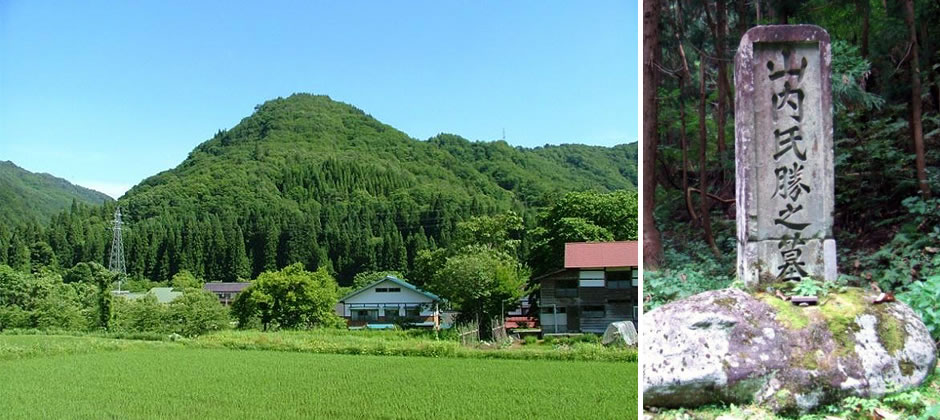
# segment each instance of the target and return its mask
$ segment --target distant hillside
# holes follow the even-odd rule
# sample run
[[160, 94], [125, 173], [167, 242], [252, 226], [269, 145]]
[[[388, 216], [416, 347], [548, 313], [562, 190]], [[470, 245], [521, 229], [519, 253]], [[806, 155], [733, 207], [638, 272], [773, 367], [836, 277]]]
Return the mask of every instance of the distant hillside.
[[69, 207], [73, 199], [83, 203], [100, 204], [104, 202], [113, 201], [110, 197], [97, 191], [72, 184], [65, 180], [45, 173], [34, 173], [21, 168], [9, 161], [0, 161], [0, 223], [11, 225], [22, 223], [28, 220], [34, 220], [44, 224], [49, 222], [51, 216]]
[[513, 147], [502, 141], [490, 142], [471, 142], [456, 135], [442, 134], [430, 139], [430, 143], [443, 149], [463, 163], [468, 164], [502, 188], [514, 192], [516, 197], [530, 205], [543, 205], [546, 198], [561, 192], [590, 190], [607, 191], [622, 189], [636, 190], [637, 177], [637, 143], [619, 145], [611, 148], [578, 144], [549, 145], [535, 148]]
[[[513, 210], [530, 220], [551, 197], [570, 191], [636, 189], [637, 144], [609, 148], [578, 145], [519, 148], [500, 142], [472, 142], [455, 135], [442, 134], [425, 141], [416, 140], [354, 107], [323, 96], [299, 94], [266, 102], [230, 130], [220, 130], [213, 138], [196, 147], [178, 167], [150, 177], [128, 191], [119, 201], [128, 222], [125, 243], [130, 274], [164, 280], [182, 268], [211, 280], [237, 280], [299, 261], [311, 268], [327, 264], [346, 282], [358, 271], [375, 269], [407, 271], [419, 250], [448, 244], [458, 222], [472, 216]], [[88, 227], [86, 231], [104, 231], [114, 205], [63, 216], [60, 224], [71, 225], [73, 218], [102, 225]], [[105, 245], [77, 254], [69, 243], [53, 244], [60, 261], [104, 260]], [[55, 238], [68, 237], [66, 229], [62, 230]]]

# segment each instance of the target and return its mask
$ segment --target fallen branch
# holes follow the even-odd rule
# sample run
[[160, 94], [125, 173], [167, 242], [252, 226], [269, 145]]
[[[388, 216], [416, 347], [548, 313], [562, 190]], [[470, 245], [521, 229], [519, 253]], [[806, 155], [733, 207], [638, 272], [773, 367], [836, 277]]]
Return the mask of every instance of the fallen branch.
[[[734, 203], [737, 200], [733, 198], [726, 199], [711, 193], [706, 193], [707, 196], [712, 199], [726, 204]], [[692, 191], [701, 194], [702, 192], [698, 189], [693, 187], [689, 187], [687, 191], [687, 195], [690, 196]]]

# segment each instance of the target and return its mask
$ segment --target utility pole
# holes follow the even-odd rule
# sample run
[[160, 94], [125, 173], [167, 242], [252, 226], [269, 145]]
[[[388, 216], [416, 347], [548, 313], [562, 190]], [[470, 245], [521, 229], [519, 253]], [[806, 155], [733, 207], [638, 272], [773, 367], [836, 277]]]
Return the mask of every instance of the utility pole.
[[117, 289], [120, 292], [121, 286], [126, 277], [126, 265], [122, 237], [122, 228], [123, 222], [120, 207], [118, 207], [115, 212], [112, 224], [113, 236], [110, 257], [109, 270], [118, 276]]

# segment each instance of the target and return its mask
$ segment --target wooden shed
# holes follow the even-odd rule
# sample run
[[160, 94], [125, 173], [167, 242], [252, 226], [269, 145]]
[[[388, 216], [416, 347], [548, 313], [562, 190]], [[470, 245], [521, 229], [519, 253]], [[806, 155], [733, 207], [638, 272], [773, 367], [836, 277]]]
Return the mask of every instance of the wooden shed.
[[620, 321], [638, 321], [638, 244], [635, 240], [614, 242], [595, 242], [567, 243], [565, 249], [564, 268], [546, 274], [535, 279], [540, 283], [540, 322], [543, 333], [575, 333], [580, 332], [603, 333], [610, 323]]

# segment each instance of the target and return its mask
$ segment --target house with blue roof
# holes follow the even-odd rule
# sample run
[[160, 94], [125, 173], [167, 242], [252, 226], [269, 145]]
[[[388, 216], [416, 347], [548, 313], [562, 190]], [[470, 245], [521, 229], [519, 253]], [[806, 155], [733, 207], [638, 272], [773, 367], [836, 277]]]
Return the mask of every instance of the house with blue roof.
[[389, 328], [402, 324], [418, 327], [439, 329], [441, 324], [440, 308], [441, 298], [434, 294], [420, 289], [404, 280], [391, 276], [387, 276], [382, 279], [348, 294], [340, 299], [340, 312], [350, 328], [370, 328], [374, 329]]

